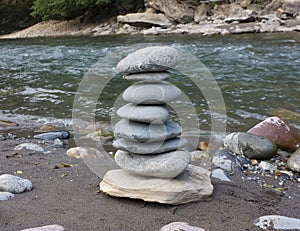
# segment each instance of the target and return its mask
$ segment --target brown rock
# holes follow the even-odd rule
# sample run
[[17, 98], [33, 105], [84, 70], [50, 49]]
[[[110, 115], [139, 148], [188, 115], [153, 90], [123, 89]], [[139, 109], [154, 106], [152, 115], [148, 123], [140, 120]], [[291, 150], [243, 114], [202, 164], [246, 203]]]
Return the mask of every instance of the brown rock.
[[14, 127], [18, 126], [18, 124], [14, 122], [10, 121], [2, 120], [0, 120], [0, 127]]
[[209, 11], [209, 8], [207, 4], [206, 3], [202, 3], [202, 4], [198, 6], [195, 10], [194, 15], [194, 21], [196, 22], [200, 22], [206, 19]]
[[282, 7], [285, 13], [292, 14], [292, 15], [298, 12], [300, 12], [300, 0], [284, 0], [283, 3]]
[[291, 127], [290, 125], [279, 118], [277, 117], [269, 117], [249, 130], [248, 133], [254, 134], [263, 137], [270, 139], [277, 147], [283, 150], [291, 151], [295, 151], [300, 145], [300, 136], [297, 132], [295, 128]]

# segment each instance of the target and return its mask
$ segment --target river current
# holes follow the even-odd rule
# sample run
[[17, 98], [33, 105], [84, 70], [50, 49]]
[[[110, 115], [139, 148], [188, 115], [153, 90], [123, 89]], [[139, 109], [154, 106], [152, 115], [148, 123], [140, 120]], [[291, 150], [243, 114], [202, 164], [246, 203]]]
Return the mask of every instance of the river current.
[[[100, 60], [104, 60], [108, 53], [132, 52], [139, 48], [154, 45], [169, 45], [189, 52], [203, 63], [219, 86], [226, 106], [227, 126], [227, 131], [245, 131], [262, 120], [273, 115], [279, 116], [300, 130], [300, 38], [299, 33], [284, 33], [282, 34], [250, 34], [206, 37], [198, 36], [176, 36], [140, 37], [128, 36], [91, 38], [87, 37], [69, 38], [46, 38], [7, 40], [0, 40], [0, 118], [28, 125], [49, 122], [60, 122], [70, 125], [72, 124], [72, 113], [74, 98], [81, 81], [92, 66]], [[211, 125], [211, 116], [206, 99], [195, 85], [181, 75], [177, 74], [169, 81], [179, 87], [190, 99], [196, 111], [199, 122], [204, 130], [209, 130]], [[113, 106], [116, 99], [130, 83], [118, 76], [110, 81], [99, 99], [95, 112], [97, 121], [110, 121], [110, 117], [114, 110]], [[195, 66], [192, 70], [201, 72], [200, 67]], [[113, 65], [103, 63], [104, 66]]]

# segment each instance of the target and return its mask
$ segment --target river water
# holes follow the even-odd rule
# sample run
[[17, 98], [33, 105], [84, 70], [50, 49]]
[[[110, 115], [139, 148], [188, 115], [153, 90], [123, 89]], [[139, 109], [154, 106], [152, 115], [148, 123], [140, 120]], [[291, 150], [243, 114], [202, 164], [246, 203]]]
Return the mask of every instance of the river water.
[[[296, 127], [300, 130], [300, 96], [299, 92], [300, 80], [300, 33], [283, 33], [281, 34], [250, 34], [206, 37], [194, 36], [138, 37], [134, 36], [106, 37], [90, 38], [86, 37], [72, 38], [46, 38], [11, 40], [0, 40], [0, 118], [17, 122], [21, 124], [30, 126], [35, 123], [56, 122], [62, 122], [66, 124], [72, 124], [72, 111], [74, 99], [79, 85], [90, 68], [101, 59], [101, 62], [111, 62], [105, 58], [107, 54], [116, 53], [116, 63], [121, 51], [132, 52], [138, 47], [144, 47], [152, 45], [170, 45], [188, 51], [204, 64], [218, 84], [225, 101], [227, 120], [227, 131], [245, 131], [255, 124], [272, 115], [278, 115]], [[170, 81], [181, 89], [190, 99], [197, 111], [197, 115], [203, 130], [209, 130], [211, 125], [211, 115], [205, 98], [193, 84], [188, 79], [176, 74]], [[109, 121], [115, 100], [130, 83], [124, 80], [119, 76], [111, 80], [99, 99], [95, 112], [97, 121]], [[193, 67], [195, 72], [200, 71], [197, 67]], [[113, 64], [103, 63], [106, 67]]]

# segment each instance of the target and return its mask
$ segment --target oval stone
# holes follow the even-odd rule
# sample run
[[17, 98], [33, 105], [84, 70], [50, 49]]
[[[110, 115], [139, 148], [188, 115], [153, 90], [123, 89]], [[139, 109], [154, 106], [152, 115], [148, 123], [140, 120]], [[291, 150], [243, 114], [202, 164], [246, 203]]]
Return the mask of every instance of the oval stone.
[[128, 140], [123, 138], [115, 140], [112, 145], [117, 149], [127, 151], [131, 153], [142, 154], [154, 154], [167, 152], [172, 151], [186, 147], [188, 144], [187, 140], [183, 138], [176, 138], [178, 137], [164, 141], [156, 142], [150, 142], [142, 143]]
[[164, 104], [176, 99], [177, 98], [181, 95], [181, 90], [175, 86], [167, 83], [138, 83], [129, 87], [124, 91], [123, 95], [123, 99], [126, 101], [138, 104]]
[[117, 115], [123, 118], [125, 118], [131, 120], [140, 122], [153, 123], [157, 123], [166, 122], [169, 118], [169, 113], [165, 106], [160, 106], [150, 105], [144, 106], [146, 105], [138, 105], [131, 103], [130, 103], [123, 106], [116, 111]]
[[140, 81], [153, 82], [157, 82], [166, 80], [170, 78], [171, 74], [172, 73], [166, 72], [148, 72], [144, 73], [139, 73], [126, 75], [125, 74], [124, 79], [134, 81]]
[[163, 124], [150, 124], [138, 122], [130, 121], [126, 119], [122, 119], [115, 125], [114, 129], [114, 133], [115, 137], [119, 138], [123, 138], [134, 141], [142, 142], [146, 142], [163, 141], [167, 139], [173, 138], [181, 134], [181, 127], [176, 123], [169, 120]]
[[297, 172], [300, 172], [300, 148], [298, 148], [295, 153], [293, 153], [289, 159], [288, 158], [287, 164], [290, 169]]
[[130, 54], [119, 62], [117, 65], [117, 69], [119, 72], [128, 73], [150, 72], [157, 71], [164, 71], [175, 67], [179, 63], [180, 59], [180, 55], [177, 49], [167, 46], [153, 46], [145, 48], [136, 51]]
[[277, 148], [270, 140], [263, 137], [257, 136], [252, 134], [240, 132], [236, 132], [230, 134], [226, 136], [224, 140], [224, 144], [225, 148], [235, 154], [251, 159], [268, 159], [272, 157], [277, 154]]
[[179, 175], [188, 165], [190, 161], [191, 156], [189, 152], [179, 150], [162, 154], [143, 155], [133, 154], [123, 151], [119, 150], [116, 152], [115, 159], [116, 163], [124, 170], [129, 172], [133, 174], [144, 176], [164, 178], [173, 178]]
[[25, 191], [29, 191], [32, 190], [32, 182], [27, 179], [20, 178], [20, 177], [8, 174], [4, 174], [0, 176], [0, 191], [4, 191], [12, 193], [21, 193]]
[[291, 151], [295, 151], [299, 146], [300, 148], [300, 136], [296, 130], [296, 129], [290, 126], [289, 124], [282, 120], [278, 117], [270, 117], [265, 120], [261, 122], [249, 130], [248, 133], [254, 134], [263, 137], [270, 139], [277, 147], [283, 150]]

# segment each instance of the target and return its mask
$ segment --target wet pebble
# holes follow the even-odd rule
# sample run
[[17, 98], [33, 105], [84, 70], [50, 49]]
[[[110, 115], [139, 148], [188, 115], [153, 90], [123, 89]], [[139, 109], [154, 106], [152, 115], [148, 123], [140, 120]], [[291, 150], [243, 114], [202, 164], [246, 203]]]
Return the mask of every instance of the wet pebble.
[[275, 172], [277, 169], [277, 167], [272, 164], [265, 161], [261, 161], [258, 165], [258, 169], [260, 169], [264, 171], [266, 171]]
[[70, 137], [70, 133], [67, 131], [58, 131], [54, 132], [48, 132], [35, 135], [34, 134], [34, 138], [38, 139], [49, 140], [54, 140], [58, 138], [59, 139], [68, 139]]

